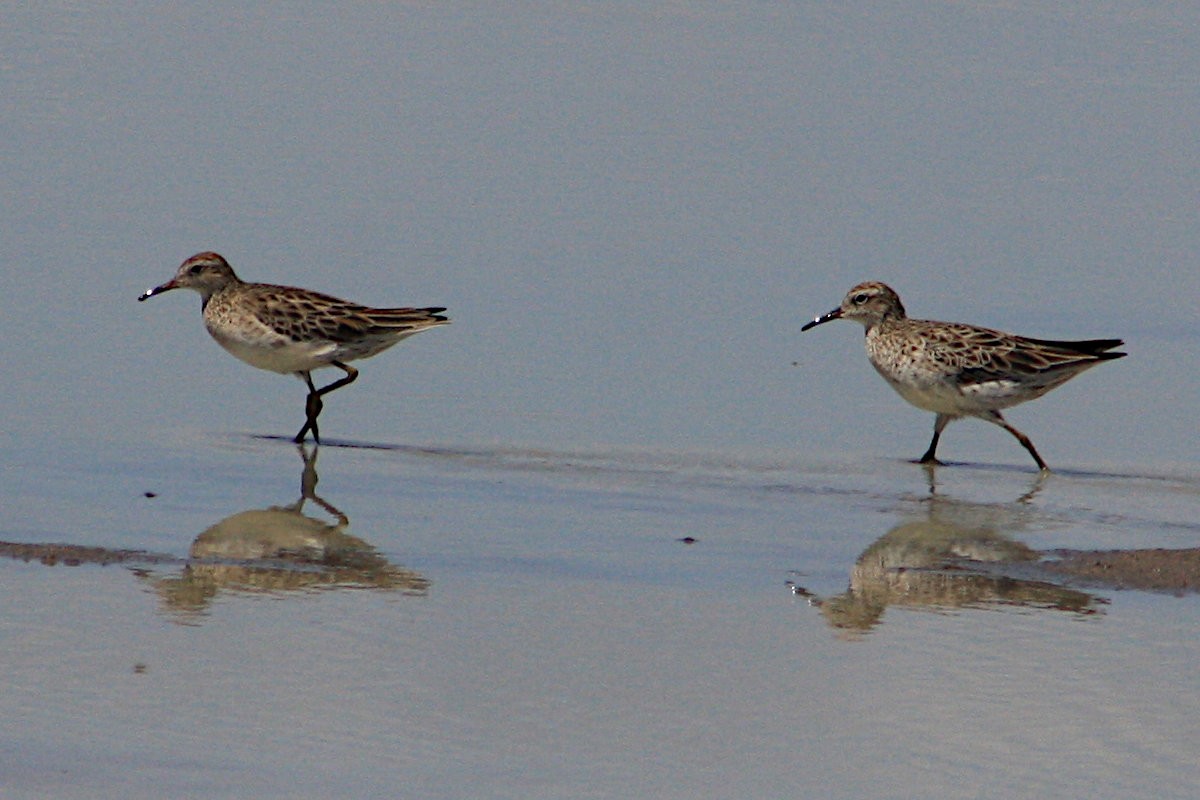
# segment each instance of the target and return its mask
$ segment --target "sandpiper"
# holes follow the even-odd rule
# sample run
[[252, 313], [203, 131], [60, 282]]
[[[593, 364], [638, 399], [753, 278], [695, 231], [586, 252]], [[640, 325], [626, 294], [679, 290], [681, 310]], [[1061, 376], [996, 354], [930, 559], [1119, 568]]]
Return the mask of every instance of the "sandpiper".
[[[310, 430], [315, 442], [320, 443], [317, 418], [324, 405], [321, 397], [354, 381], [359, 372], [345, 362], [370, 357], [421, 331], [449, 322], [441, 313], [446, 308], [372, 308], [301, 288], [241, 281], [223, 257], [214, 252], [201, 252], [184, 261], [172, 279], [141, 294], [139, 302], [172, 289], [185, 288], [198, 292], [202, 299], [202, 314], [207, 331], [227, 351], [248, 364], [269, 371], [295, 374], [307, 383], [306, 422], [294, 439], [299, 444]], [[331, 365], [344, 371], [346, 375], [321, 389], [315, 387], [310, 372]]]
[[865, 345], [870, 362], [891, 387], [913, 406], [936, 413], [933, 438], [919, 462], [938, 464], [935, 453], [942, 432], [949, 422], [968, 415], [1002, 426], [1020, 442], [1043, 471], [1049, 469], [1027, 436], [1008, 424], [999, 411], [1040, 396], [1100, 362], [1124, 357], [1125, 353], [1108, 351], [1123, 344], [1122, 340], [1053, 341], [1029, 338], [971, 325], [908, 318], [897, 293], [884, 283], [872, 281], [858, 284], [845, 296], [840, 306], [802, 326], [802, 331], [836, 319], [851, 319], [865, 326]]

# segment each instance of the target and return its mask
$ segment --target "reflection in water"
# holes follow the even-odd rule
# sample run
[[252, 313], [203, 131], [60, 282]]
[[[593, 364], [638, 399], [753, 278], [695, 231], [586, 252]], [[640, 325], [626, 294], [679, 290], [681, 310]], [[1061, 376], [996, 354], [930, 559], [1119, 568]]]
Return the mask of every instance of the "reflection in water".
[[[846, 593], [823, 599], [812, 599], [833, 628], [866, 632], [879, 623], [887, 606], [896, 606], [934, 610], [998, 604], [1093, 614], [1104, 601], [1089, 594], [1043, 581], [1021, 578], [991, 570], [1002, 564], [1006, 569], [1040, 560], [1041, 554], [1003, 532], [1023, 529], [1029, 509], [1021, 503], [1013, 505], [978, 505], [949, 500], [934, 495], [923, 503], [928, 513], [901, 523], [866, 549], [856, 560]], [[806, 590], [795, 588], [796, 593], [807, 595]]]
[[[1020, 505], [1028, 505], [1043, 490], [1047, 476], [1052, 474], [1048, 471], [1039, 470], [1031, 482], [1028, 490], [1013, 502]], [[939, 465], [934, 463], [920, 464], [924, 471], [929, 487], [929, 493], [931, 497], [937, 496], [937, 469]], [[986, 469], [995, 470], [1000, 468], [994, 465], [989, 465]], [[961, 469], [970, 465], [960, 465]]]
[[[349, 521], [346, 515], [315, 493], [318, 478], [316, 469], [317, 453], [299, 445], [303, 466], [300, 498], [290, 505], [248, 510], [223, 519], [200, 534], [192, 544], [188, 560], [179, 574], [167, 577], [147, 575], [168, 610], [184, 619], [203, 612], [221, 590], [256, 593], [329, 588], [376, 588], [423, 595], [430, 583], [418, 573], [392, 565], [367, 542], [346, 533]], [[331, 523], [302, 513], [305, 503], [311, 500], [334, 519]]]

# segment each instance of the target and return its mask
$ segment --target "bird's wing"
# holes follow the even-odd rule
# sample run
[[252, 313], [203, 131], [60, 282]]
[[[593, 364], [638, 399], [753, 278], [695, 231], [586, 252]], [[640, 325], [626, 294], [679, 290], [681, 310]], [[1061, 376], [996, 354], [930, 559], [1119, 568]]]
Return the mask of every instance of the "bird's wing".
[[255, 315], [262, 324], [280, 335], [295, 341], [325, 340], [337, 343], [354, 342], [368, 336], [384, 336], [414, 331], [446, 323], [448, 319], [440, 314], [445, 308], [410, 308], [376, 309], [320, 293], [296, 288], [262, 285], [258, 301], [253, 307]]

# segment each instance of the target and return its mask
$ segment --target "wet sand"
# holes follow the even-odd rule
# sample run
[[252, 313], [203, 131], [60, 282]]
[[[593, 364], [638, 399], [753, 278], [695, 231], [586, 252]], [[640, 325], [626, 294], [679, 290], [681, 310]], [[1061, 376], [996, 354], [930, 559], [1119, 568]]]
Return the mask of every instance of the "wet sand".
[[1179, 594], [1197, 591], [1200, 587], [1200, 548], [1176, 549], [1153, 548], [1140, 550], [1055, 551], [1050, 554], [1055, 559], [1044, 562], [1042, 566], [1050, 572], [1060, 575], [1066, 580], [1082, 582], [1083, 585]]

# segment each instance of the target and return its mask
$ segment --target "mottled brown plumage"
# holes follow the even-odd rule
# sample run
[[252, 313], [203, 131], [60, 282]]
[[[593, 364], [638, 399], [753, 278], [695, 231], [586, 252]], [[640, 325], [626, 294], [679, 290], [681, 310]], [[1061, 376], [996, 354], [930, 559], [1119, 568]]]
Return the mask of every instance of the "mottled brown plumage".
[[[204, 251], [184, 261], [173, 279], [144, 293], [139, 301], [176, 288], [190, 288], [202, 296], [202, 313], [206, 329], [224, 349], [252, 366], [275, 372], [295, 374], [307, 383], [306, 422], [294, 440], [301, 443], [309, 430], [319, 443], [317, 418], [323, 405], [321, 396], [352, 382], [359, 373], [344, 362], [370, 357], [423, 330], [448, 323], [442, 308], [373, 308], [301, 288], [241, 281], [221, 255]], [[327, 386], [316, 390], [310, 371], [331, 366], [341, 368], [347, 375]]]
[[802, 326], [802, 331], [835, 319], [852, 319], [865, 326], [867, 357], [881, 376], [910, 404], [937, 414], [932, 442], [920, 462], [936, 464], [936, 448], [942, 431], [949, 422], [964, 416], [974, 416], [999, 425], [1016, 437], [1043, 470], [1048, 468], [1028, 438], [1005, 421], [1000, 410], [1037, 398], [1083, 371], [1103, 361], [1124, 357], [1124, 353], [1108, 352], [1124, 343], [1118, 339], [1055, 341], [1018, 336], [971, 325], [908, 318], [898, 295], [887, 284], [871, 281], [852, 288], [839, 307]]

